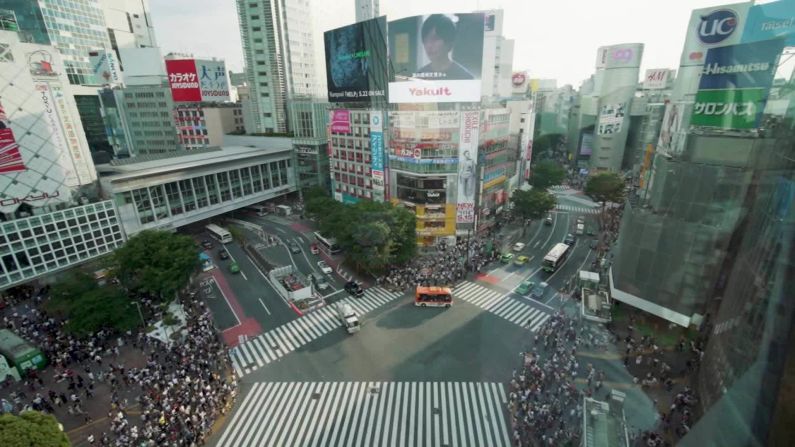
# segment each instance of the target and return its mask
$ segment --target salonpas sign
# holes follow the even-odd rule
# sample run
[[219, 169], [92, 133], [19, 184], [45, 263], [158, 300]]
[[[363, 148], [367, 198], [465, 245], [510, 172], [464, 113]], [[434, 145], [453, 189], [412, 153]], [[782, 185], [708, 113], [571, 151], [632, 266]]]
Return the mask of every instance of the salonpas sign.
[[727, 129], [752, 129], [758, 126], [758, 121], [764, 109], [768, 93], [768, 89], [725, 89], [721, 90], [704, 90], [697, 93], [691, 120], [691, 124], [695, 126], [712, 127]]

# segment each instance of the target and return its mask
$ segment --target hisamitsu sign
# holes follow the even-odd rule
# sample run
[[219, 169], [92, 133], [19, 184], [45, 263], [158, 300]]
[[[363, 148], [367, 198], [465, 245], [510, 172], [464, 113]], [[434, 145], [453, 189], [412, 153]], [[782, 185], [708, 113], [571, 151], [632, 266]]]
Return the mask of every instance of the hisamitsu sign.
[[707, 54], [698, 89], [755, 88], [763, 87], [769, 88], [772, 83], [776, 71], [778, 59], [784, 48], [784, 41], [781, 39], [714, 48], [710, 49]]

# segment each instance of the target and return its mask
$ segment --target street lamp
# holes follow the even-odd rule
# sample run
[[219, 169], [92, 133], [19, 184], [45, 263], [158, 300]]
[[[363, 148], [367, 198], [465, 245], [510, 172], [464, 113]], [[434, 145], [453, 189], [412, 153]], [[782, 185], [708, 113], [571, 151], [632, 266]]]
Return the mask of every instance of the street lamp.
[[134, 301], [134, 303], [137, 309], [143, 326], [145, 327], [145, 321], [141, 310], [140, 305], [137, 301]]

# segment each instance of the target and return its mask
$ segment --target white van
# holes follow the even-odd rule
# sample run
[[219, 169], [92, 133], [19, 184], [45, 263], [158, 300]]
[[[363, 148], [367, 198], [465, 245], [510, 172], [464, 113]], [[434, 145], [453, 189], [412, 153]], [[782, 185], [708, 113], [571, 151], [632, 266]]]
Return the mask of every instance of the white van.
[[577, 224], [576, 230], [576, 234], [579, 235], [583, 235], [585, 231], [585, 227], [584, 224], [580, 223], [581, 224]]
[[338, 316], [349, 334], [357, 333], [360, 329], [360, 326], [358, 318], [355, 312], [350, 304], [346, 303], [340, 303], [336, 306], [337, 308]]

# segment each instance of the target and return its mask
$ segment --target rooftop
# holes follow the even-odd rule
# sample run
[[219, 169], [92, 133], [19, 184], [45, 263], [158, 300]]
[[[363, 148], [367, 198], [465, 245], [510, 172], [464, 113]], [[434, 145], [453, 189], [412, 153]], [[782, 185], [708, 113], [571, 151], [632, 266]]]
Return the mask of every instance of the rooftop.
[[624, 415], [622, 410], [611, 409], [610, 403], [596, 400], [586, 397], [584, 400], [584, 425], [583, 430], [584, 434], [583, 447], [625, 447], [629, 445], [628, 435], [626, 429]]
[[281, 153], [290, 150], [290, 148], [276, 147], [272, 148], [240, 146], [226, 146], [224, 147], [210, 148], [203, 150], [184, 152], [174, 156], [166, 157], [140, 157], [124, 160], [123, 162], [115, 161], [108, 164], [101, 164], [96, 166], [97, 172], [104, 177], [110, 177], [117, 180], [139, 177], [155, 174], [183, 171], [214, 164], [227, 163], [250, 158]]

